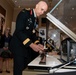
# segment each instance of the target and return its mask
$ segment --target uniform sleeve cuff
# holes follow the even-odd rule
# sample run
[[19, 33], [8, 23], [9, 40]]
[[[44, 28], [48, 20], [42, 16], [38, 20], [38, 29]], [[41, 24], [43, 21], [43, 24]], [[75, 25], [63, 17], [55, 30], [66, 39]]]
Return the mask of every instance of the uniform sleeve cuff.
[[39, 44], [39, 40], [37, 40], [33, 43], [35, 44]]

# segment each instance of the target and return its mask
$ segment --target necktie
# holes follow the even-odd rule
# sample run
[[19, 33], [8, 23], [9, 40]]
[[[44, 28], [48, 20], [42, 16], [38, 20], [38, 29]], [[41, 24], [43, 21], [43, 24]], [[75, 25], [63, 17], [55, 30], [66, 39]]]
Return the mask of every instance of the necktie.
[[35, 19], [34, 28], [37, 28], [38, 26], [36, 17]]

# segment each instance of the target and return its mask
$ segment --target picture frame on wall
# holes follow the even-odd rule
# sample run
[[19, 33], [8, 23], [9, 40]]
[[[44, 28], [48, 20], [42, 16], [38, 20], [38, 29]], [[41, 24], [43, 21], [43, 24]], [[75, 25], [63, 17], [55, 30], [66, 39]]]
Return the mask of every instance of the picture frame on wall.
[[0, 31], [3, 35], [4, 34], [5, 26], [5, 19], [6, 11], [0, 4]]
[[39, 37], [40, 37], [45, 40], [46, 40], [46, 28], [42, 28], [44, 27], [40, 28], [39, 29]]
[[3, 18], [0, 14], [0, 30], [3, 34], [3, 27], [5, 23], [5, 21], [4, 16]]

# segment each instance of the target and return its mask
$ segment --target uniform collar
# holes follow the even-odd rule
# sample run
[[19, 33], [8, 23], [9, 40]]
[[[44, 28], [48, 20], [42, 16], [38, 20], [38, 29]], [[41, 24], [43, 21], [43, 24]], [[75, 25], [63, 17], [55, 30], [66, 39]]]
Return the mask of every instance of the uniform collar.
[[36, 14], [34, 10], [33, 8], [34, 16], [36, 19]]

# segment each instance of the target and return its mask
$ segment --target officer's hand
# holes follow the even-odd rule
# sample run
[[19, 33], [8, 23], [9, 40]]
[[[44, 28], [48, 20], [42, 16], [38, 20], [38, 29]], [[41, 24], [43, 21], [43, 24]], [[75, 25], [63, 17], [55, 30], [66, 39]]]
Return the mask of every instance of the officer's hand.
[[37, 44], [41, 47], [43, 48], [45, 47], [41, 44]]
[[30, 46], [33, 50], [37, 52], [45, 50], [44, 49], [44, 47], [40, 44], [36, 45], [38, 44], [32, 44], [34, 43], [30, 44]]

